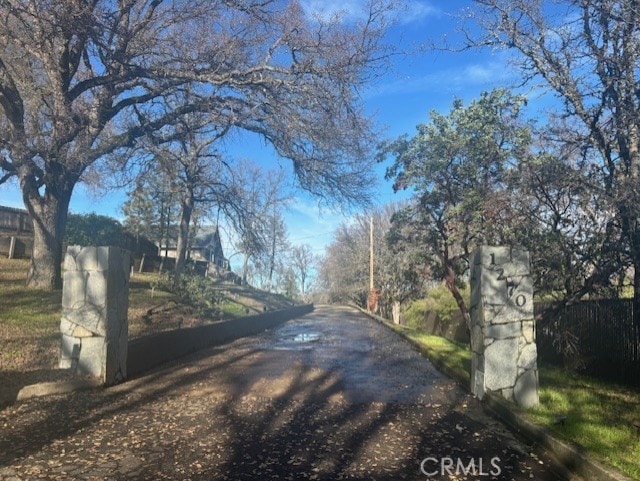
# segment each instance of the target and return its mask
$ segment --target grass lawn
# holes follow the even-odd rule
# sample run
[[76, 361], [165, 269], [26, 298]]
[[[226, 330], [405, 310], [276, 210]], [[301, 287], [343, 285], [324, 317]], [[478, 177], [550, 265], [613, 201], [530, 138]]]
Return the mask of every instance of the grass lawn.
[[[538, 408], [525, 411], [524, 415], [532, 422], [546, 427], [559, 438], [573, 442], [585, 448], [594, 458], [616, 467], [629, 476], [635, 479], [640, 479], [640, 435], [632, 423], [640, 419], [640, 392], [626, 387], [600, 381], [570, 373], [558, 367], [544, 365], [539, 367], [540, 397], [540, 404]], [[467, 346], [460, 345], [440, 337], [426, 334], [416, 330], [396, 327], [396, 330], [414, 341], [428, 357], [452, 370], [462, 379], [470, 379], [471, 354]], [[567, 416], [563, 424], [556, 423], [558, 416]]]
[[49, 291], [25, 288], [27, 269], [27, 261], [0, 259], [0, 374], [23, 369], [49, 369], [56, 366], [60, 339], [59, 329], [61, 310], [61, 291]]
[[[640, 419], [640, 392], [621, 386], [581, 376], [572, 375], [558, 367], [542, 365], [539, 370], [540, 386], [540, 407], [534, 410], [529, 410], [526, 414], [531, 421], [549, 428], [560, 438], [572, 441], [584, 447], [596, 457], [616, 467], [635, 479], [640, 479], [640, 435], [632, 423]], [[566, 421], [562, 424], [557, 423], [557, 416], [566, 416]]]
[[471, 351], [464, 345], [453, 342], [441, 337], [424, 333], [418, 330], [393, 326], [399, 331], [417, 344], [427, 357], [444, 366], [455, 373], [459, 379], [470, 379], [471, 365]]
[[[14, 372], [57, 368], [60, 339], [61, 300], [62, 290], [50, 291], [27, 288], [25, 285], [29, 261], [23, 259], [13, 260], [0, 258], [0, 380]], [[155, 287], [159, 275], [150, 273], [133, 273], [130, 280], [129, 305], [129, 339], [165, 330], [195, 326], [262, 312], [265, 308], [272, 310], [283, 308], [291, 304], [290, 300], [245, 286], [221, 284], [215, 288], [221, 299], [215, 316], [208, 316], [192, 306], [179, 302], [173, 294]]]

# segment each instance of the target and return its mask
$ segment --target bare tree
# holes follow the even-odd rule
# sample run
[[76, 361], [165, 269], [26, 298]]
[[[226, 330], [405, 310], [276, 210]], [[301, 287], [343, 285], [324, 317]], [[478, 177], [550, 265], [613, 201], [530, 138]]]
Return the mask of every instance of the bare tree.
[[303, 296], [305, 293], [306, 281], [308, 279], [315, 260], [311, 246], [307, 244], [301, 244], [303, 245], [293, 246], [290, 253], [291, 259], [291, 266], [296, 275], [296, 276], [300, 283], [300, 291]]
[[395, 324], [400, 323], [401, 306], [406, 302], [419, 297], [423, 293], [426, 281], [431, 280], [423, 247], [419, 243], [411, 244], [402, 242], [395, 234], [393, 221], [396, 214], [406, 207], [406, 203], [391, 203], [373, 214], [374, 232], [378, 232], [378, 237], [374, 242], [374, 258], [377, 259], [376, 286], [380, 291], [379, 307], [383, 316], [392, 319]]
[[616, 249], [627, 254], [629, 265], [634, 269], [634, 315], [640, 324], [640, 191], [637, 186], [640, 180], [640, 105], [638, 69], [640, 62], [640, 9], [636, 0], [567, 0], [550, 3], [539, 0], [475, 0], [481, 11], [478, 16], [484, 36], [472, 40], [472, 45], [495, 46], [516, 50], [525, 82], [541, 79], [560, 99], [559, 118], [562, 122], [558, 140], [583, 158], [582, 169], [589, 172], [588, 179], [595, 194], [612, 208], [622, 233], [622, 242]]
[[283, 170], [272, 169], [266, 172], [258, 165], [246, 159], [241, 159], [235, 165], [235, 189], [242, 207], [241, 215], [229, 218], [239, 236], [238, 247], [244, 256], [243, 263], [243, 282], [247, 283], [250, 262], [266, 255], [273, 250], [273, 226], [270, 220], [273, 216], [275, 211], [279, 217], [282, 209], [290, 199], [290, 194], [285, 182], [285, 174]]
[[[217, 127], [248, 130], [263, 136], [281, 156], [290, 159], [300, 186], [323, 198], [360, 202], [370, 183], [369, 154], [373, 128], [361, 108], [356, 88], [367, 80], [386, 53], [381, 44], [389, 10], [386, 0], [371, 0], [367, 18], [353, 25], [337, 17], [308, 19], [298, 2], [271, 0], [70, 0], [65, 2], [0, 0], [0, 183], [16, 176], [22, 192], [23, 200], [34, 224], [34, 248], [27, 284], [47, 288], [61, 286], [61, 251], [69, 203], [76, 184], [106, 156], [119, 154], [135, 145], [136, 139], [174, 123], [188, 113], [203, 112]], [[169, 103], [171, 95], [187, 89], [193, 93], [186, 103]]]
[[142, 170], [136, 178], [133, 187], [128, 193], [128, 199], [122, 206], [122, 211], [125, 216], [125, 225], [129, 231], [135, 234], [137, 238], [143, 236], [155, 242], [159, 248], [160, 255], [163, 251], [166, 256], [171, 243], [175, 238], [173, 228], [175, 224], [174, 219], [179, 214], [178, 195], [178, 190], [173, 179], [166, 173], [158, 169], [150, 171]]
[[[150, 132], [142, 139], [143, 149], [149, 154], [143, 175], [147, 175], [154, 169], [172, 180], [178, 199], [179, 208], [174, 281], [176, 285], [184, 269], [189, 242], [192, 219], [197, 204], [204, 208], [214, 206], [235, 218], [242, 216], [241, 201], [238, 196], [230, 166], [215, 149], [214, 145], [225, 133], [209, 123], [207, 114], [195, 113], [186, 114], [172, 124], [154, 132]], [[187, 98], [180, 103], [188, 103]]]
[[527, 247], [532, 257], [532, 268], [537, 292], [554, 297], [565, 303], [575, 302], [587, 294], [609, 295], [616, 290], [611, 283], [615, 276], [624, 277], [625, 266], [629, 263], [621, 259], [626, 255], [615, 247], [620, 244], [620, 228], [608, 203], [602, 203], [599, 195], [594, 195], [586, 175], [571, 157], [541, 151], [513, 172], [507, 185], [512, 189], [510, 205], [516, 213], [510, 226], [517, 243]]
[[265, 229], [264, 234], [267, 235], [265, 249], [255, 253], [246, 267], [247, 271], [247, 282], [251, 284], [259, 286], [263, 289], [268, 291], [275, 292], [279, 290], [279, 284], [289, 274], [287, 269], [286, 254], [290, 249], [289, 239], [284, 220], [281, 211], [276, 209], [265, 218]]
[[368, 217], [361, 215], [351, 222], [343, 222], [335, 231], [332, 242], [328, 245], [319, 264], [318, 277], [331, 302], [340, 302], [351, 301], [365, 307], [369, 283], [369, 232]]
[[258, 271], [262, 271], [263, 282], [263, 286], [270, 291], [276, 291], [277, 284], [276, 279], [281, 275], [286, 274], [284, 255], [289, 249], [289, 241], [285, 223], [281, 211], [277, 209], [277, 205], [273, 204], [272, 212], [267, 214], [266, 219], [266, 232], [268, 236], [268, 248], [255, 263]]

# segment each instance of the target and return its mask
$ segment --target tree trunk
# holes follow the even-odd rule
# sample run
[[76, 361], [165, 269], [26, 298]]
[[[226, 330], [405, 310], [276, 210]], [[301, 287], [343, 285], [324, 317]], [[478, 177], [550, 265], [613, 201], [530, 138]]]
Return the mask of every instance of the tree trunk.
[[61, 266], [63, 255], [62, 251], [68, 214], [68, 209], [72, 191], [72, 187], [65, 189], [58, 189], [57, 195], [52, 195], [47, 188], [44, 197], [36, 193], [30, 192], [23, 188], [23, 199], [33, 224], [34, 236], [33, 248], [27, 280], [27, 285], [31, 287], [50, 290], [62, 288], [62, 270]]
[[244, 256], [243, 267], [242, 282], [243, 286], [248, 284], [247, 280], [248, 278], [248, 266], [250, 255], [246, 252], [245, 251]]
[[638, 146], [640, 143], [640, 135], [636, 122], [629, 122], [628, 140], [629, 144], [629, 154], [630, 173], [626, 188], [630, 197], [626, 200], [624, 213], [629, 217], [629, 237], [631, 245], [631, 252], [634, 271], [634, 277], [633, 284], [634, 288], [633, 313], [633, 321], [636, 326], [640, 326], [640, 212], [638, 208], [640, 201], [640, 195], [638, 191], [638, 182], [640, 182], [640, 152]]
[[631, 262], [634, 270], [633, 277], [633, 286], [634, 290], [633, 301], [633, 321], [636, 326], [640, 326], [640, 213], [634, 208], [639, 199], [636, 198], [635, 191], [630, 188], [628, 189], [633, 193], [632, 200], [619, 205], [618, 209], [623, 233], [629, 243]]
[[445, 282], [446, 286], [453, 296], [464, 319], [466, 323], [468, 331], [471, 329], [471, 321], [469, 313], [465, 302], [456, 285], [456, 275], [453, 266], [447, 265], [446, 270]]
[[401, 305], [400, 301], [394, 300], [392, 303], [392, 315], [393, 323], [399, 325], [400, 323]]
[[273, 285], [273, 276], [275, 269], [276, 242], [276, 219], [274, 214], [273, 221], [273, 233], [272, 246], [270, 258], [270, 266], [269, 270], [268, 283], [269, 287], [268, 288], [269, 292], [274, 292]]
[[186, 259], [186, 255], [189, 239], [189, 227], [194, 206], [194, 197], [191, 191], [188, 191], [185, 195], [181, 204], [181, 211], [180, 220], [177, 243], [176, 260], [174, 274], [174, 284], [177, 284], [184, 269]]
[[634, 288], [633, 307], [633, 321], [636, 327], [640, 327], [640, 259], [634, 259], [634, 279], [633, 284]]

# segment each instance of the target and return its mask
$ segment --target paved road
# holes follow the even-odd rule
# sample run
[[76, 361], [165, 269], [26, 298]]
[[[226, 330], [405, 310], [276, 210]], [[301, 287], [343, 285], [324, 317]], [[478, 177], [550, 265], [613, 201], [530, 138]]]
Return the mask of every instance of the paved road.
[[553, 479], [545, 456], [518, 441], [498, 423], [484, 415], [478, 403], [453, 382], [439, 373], [404, 341], [379, 324], [351, 309], [320, 306], [315, 312], [257, 336], [241, 339], [226, 346], [212, 349], [114, 388], [31, 400], [0, 410], [0, 480], [67, 479], [90, 480], [366, 480], [491, 479], [508, 480]]

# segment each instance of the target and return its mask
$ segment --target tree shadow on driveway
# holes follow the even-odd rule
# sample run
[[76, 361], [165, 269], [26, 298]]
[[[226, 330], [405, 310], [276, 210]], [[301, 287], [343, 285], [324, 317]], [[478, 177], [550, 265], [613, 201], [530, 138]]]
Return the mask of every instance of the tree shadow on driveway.
[[23, 479], [195, 480], [350, 480], [495, 479], [505, 480], [554, 479], [545, 461], [532, 454], [529, 448], [506, 436], [504, 430], [479, 418], [477, 402], [463, 393], [438, 398], [431, 402], [387, 402], [358, 400], [349, 395], [349, 380], [339, 368], [318, 367], [309, 361], [312, 351], [282, 351], [265, 349], [255, 338], [244, 338], [226, 346], [209, 349], [113, 388], [43, 398], [15, 404], [0, 412], [0, 480], [13, 476]]

